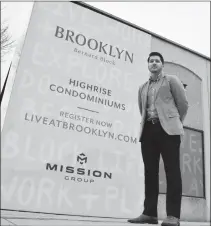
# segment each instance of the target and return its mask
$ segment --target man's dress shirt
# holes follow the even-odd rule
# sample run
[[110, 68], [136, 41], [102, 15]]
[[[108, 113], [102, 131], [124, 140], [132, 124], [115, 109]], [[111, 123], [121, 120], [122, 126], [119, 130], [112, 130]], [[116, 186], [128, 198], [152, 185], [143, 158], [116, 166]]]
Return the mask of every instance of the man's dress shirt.
[[157, 88], [159, 79], [161, 78], [161, 73], [156, 80], [151, 79], [153, 78], [148, 79], [150, 80], [149, 88], [147, 96], [147, 115], [146, 120], [157, 119], [159, 119], [157, 111], [155, 105], [155, 98], [157, 94], [157, 90], [158, 90]]

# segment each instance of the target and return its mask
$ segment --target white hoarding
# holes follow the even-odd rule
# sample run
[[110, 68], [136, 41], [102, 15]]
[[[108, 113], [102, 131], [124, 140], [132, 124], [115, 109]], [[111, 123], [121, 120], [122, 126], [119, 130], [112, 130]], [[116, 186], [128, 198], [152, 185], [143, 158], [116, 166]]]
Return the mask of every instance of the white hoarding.
[[66, 2], [35, 2], [12, 92], [2, 134], [2, 145], [1, 152], [2, 174], [1, 199], [2, 209], [7, 209], [54, 213], [96, 216], [119, 217], [126, 217], [138, 214], [142, 209], [144, 190], [143, 168], [140, 145], [138, 141], [138, 134], [140, 118], [137, 102], [138, 86], [148, 79], [147, 60], [150, 49], [151, 36], [118, 21], [74, 3]]

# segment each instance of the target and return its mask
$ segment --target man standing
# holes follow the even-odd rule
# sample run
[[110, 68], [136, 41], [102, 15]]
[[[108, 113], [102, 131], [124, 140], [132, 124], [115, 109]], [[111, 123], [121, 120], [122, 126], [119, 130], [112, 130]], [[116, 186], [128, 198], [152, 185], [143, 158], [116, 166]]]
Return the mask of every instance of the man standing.
[[180, 135], [184, 135], [183, 122], [187, 113], [188, 103], [183, 85], [179, 79], [176, 76], [164, 74], [163, 70], [164, 64], [163, 56], [157, 52], [151, 52], [148, 58], [148, 68], [151, 73], [149, 80], [141, 86], [140, 86], [138, 94], [138, 103], [142, 119], [140, 131], [140, 138], [145, 174], [145, 191], [144, 212], [138, 217], [133, 219], [129, 219], [128, 222], [133, 223], [141, 223], [158, 224], [157, 215], [157, 208], [159, 189], [159, 167], [160, 155], [162, 156], [167, 180], [167, 187], [166, 206], [167, 218], [163, 221], [162, 226], [179, 226], [180, 224], [181, 199], [182, 195], [182, 184], [180, 168]]

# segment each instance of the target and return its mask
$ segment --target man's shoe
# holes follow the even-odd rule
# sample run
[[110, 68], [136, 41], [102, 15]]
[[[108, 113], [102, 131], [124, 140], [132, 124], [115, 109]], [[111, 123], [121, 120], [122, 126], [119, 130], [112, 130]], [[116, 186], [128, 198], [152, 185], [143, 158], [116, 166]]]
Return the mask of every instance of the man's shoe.
[[139, 216], [139, 217], [131, 219], [130, 219], [127, 221], [131, 223], [144, 224], [158, 224], [158, 221], [156, 217], [148, 216], [143, 214]]
[[177, 218], [173, 216], [167, 216], [167, 218], [162, 222], [161, 226], [180, 226], [180, 220]]

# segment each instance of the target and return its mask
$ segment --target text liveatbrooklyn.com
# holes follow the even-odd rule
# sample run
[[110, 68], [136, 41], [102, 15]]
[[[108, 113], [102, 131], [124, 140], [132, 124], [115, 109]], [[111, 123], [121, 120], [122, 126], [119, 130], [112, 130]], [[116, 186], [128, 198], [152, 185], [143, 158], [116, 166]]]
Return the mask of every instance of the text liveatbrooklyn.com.
[[37, 115], [29, 113], [25, 113], [25, 121], [27, 121], [31, 123], [43, 124], [44, 125], [53, 127], [58, 128], [64, 129], [65, 130], [69, 130], [81, 133], [81, 132], [86, 134], [89, 135], [100, 137], [107, 139], [110, 139], [128, 143], [136, 144], [137, 142], [137, 138], [128, 135], [118, 134], [101, 129], [96, 128], [92, 128], [88, 126], [84, 126], [79, 124], [75, 124], [71, 122], [67, 122], [62, 120], [54, 119]]

